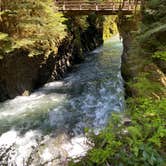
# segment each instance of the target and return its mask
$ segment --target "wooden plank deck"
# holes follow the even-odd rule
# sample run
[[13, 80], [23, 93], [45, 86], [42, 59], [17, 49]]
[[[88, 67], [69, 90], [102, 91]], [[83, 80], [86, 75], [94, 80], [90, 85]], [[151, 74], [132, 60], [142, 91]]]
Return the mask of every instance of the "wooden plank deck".
[[56, 3], [58, 7], [58, 10], [63, 12], [65, 13], [82, 14], [87, 14], [93, 12], [100, 13], [104, 15], [117, 14], [120, 10], [125, 14], [131, 14], [136, 8], [136, 3], [138, 8], [142, 2], [139, 0], [117, 0], [115, 1], [109, 0], [102, 2], [92, 1], [68, 0], [56, 0]]

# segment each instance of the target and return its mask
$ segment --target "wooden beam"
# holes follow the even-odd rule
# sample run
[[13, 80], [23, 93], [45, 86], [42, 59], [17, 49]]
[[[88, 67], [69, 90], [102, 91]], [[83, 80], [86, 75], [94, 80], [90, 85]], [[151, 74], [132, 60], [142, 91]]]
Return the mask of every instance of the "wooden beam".
[[100, 3], [96, 1], [90, 1], [72, 0], [57, 0], [56, 3], [58, 5], [59, 9], [59, 11], [67, 12], [78, 13], [78, 11], [83, 13], [88, 13], [88, 12], [90, 13], [95, 11], [99, 13], [99, 12], [104, 14], [105, 13], [116, 13], [120, 10], [125, 13], [132, 13], [135, 9], [135, 5], [136, 5], [135, 1], [137, 0], [122, 0], [110, 1], [100, 2]]

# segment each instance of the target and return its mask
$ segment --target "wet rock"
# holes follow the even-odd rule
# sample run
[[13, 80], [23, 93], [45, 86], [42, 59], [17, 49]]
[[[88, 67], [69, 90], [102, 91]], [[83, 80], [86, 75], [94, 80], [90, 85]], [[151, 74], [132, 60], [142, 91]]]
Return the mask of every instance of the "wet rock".
[[124, 125], [126, 126], [130, 126], [132, 122], [130, 118], [124, 117], [126, 118], [122, 118], [124, 119], [122, 120]]
[[30, 94], [28, 90], [25, 90], [22, 95], [23, 96], [29, 96], [29, 94]]
[[[73, 64], [82, 62], [81, 61], [85, 59], [83, 53], [91, 50], [102, 44], [102, 26], [98, 27], [98, 25], [93, 25], [93, 26], [89, 23], [90, 26], [85, 30], [78, 26], [77, 21], [73, 19], [71, 22], [73, 24], [71, 28], [71, 33], [69, 33], [67, 37], [62, 40], [58, 47], [55, 47], [54, 51], [46, 51], [45, 54], [32, 57], [28, 56], [29, 52], [26, 50], [20, 49], [5, 55], [3, 59], [0, 59], [0, 102], [5, 100], [9, 98], [13, 98], [19, 95], [28, 95], [35, 89], [40, 87], [45, 83], [63, 78], [66, 72], [71, 68]], [[96, 18], [100, 16], [96, 16]]]

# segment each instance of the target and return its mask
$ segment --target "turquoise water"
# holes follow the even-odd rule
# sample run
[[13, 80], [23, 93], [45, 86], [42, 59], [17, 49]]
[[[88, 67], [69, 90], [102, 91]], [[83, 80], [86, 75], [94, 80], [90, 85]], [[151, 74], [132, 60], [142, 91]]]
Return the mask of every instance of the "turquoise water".
[[1, 148], [0, 157], [5, 153], [4, 161], [0, 161], [0, 165], [4, 163], [15, 166], [22, 166], [27, 164], [36, 166], [44, 164], [47, 165], [67, 165], [68, 156], [72, 158], [85, 155], [87, 150], [90, 148], [87, 143], [87, 139], [83, 131], [87, 128], [93, 129], [97, 134], [107, 123], [112, 111], [123, 111], [124, 107], [124, 99], [123, 82], [120, 70], [121, 64], [122, 44], [119, 40], [118, 36], [116, 36], [104, 43], [104, 45], [87, 54], [85, 62], [74, 67], [73, 71], [66, 76], [63, 80], [49, 83], [46, 84], [41, 88], [27, 97], [19, 96], [12, 100], [9, 100], [0, 104], [0, 146]]

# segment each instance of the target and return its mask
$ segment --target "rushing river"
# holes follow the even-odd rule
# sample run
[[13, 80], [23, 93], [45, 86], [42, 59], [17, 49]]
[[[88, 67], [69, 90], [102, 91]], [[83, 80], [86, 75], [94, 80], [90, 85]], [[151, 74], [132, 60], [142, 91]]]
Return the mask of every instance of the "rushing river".
[[121, 75], [120, 68], [121, 64], [122, 44], [119, 40], [118, 35], [104, 43], [104, 45], [96, 49], [87, 55], [85, 62], [74, 67], [73, 71], [66, 76], [63, 80], [45, 84], [44, 86], [29, 96], [19, 96], [12, 100], [9, 100], [0, 104], [0, 166], [5, 163], [9, 166], [27, 166], [31, 165], [36, 166], [44, 165], [53, 166], [60, 166], [67, 165], [67, 159], [70, 157], [74, 158], [79, 156], [83, 156], [89, 148], [87, 143], [87, 139], [84, 133], [85, 129], [88, 128], [92, 129], [96, 132], [98, 132], [106, 125], [112, 111], [122, 111], [124, 107], [123, 81]]

